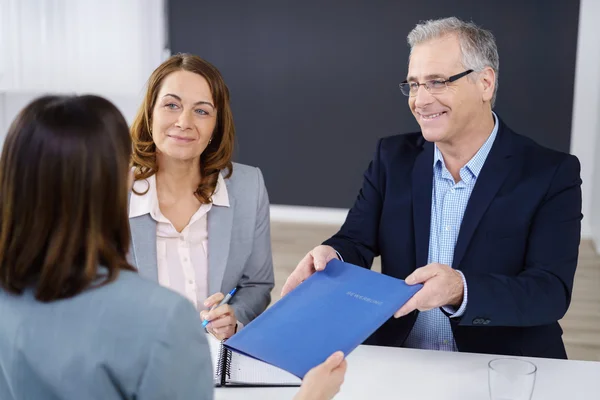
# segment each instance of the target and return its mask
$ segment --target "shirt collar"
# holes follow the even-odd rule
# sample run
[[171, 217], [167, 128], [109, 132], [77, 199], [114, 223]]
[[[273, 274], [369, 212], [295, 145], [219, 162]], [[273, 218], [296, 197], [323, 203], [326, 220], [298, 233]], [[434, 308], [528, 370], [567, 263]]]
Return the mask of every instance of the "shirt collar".
[[143, 215], [152, 213], [158, 203], [156, 188], [155, 174], [145, 179], [135, 181], [133, 185], [133, 190], [131, 194], [129, 208], [129, 218], [134, 218]]
[[220, 172], [219, 174], [216, 187], [214, 193], [212, 197], [212, 204], [216, 206], [220, 206], [229, 207], [230, 205], [227, 187], [225, 180]]
[[[472, 158], [461, 170], [461, 177], [463, 169], [470, 171], [474, 178], [477, 178], [481, 171], [497, 135], [499, 127], [499, 120], [496, 114], [492, 111], [493, 116], [495, 120], [495, 125], [490, 135], [486, 141]], [[440, 164], [445, 167], [445, 165], [442, 154], [438, 147], [434, 143], [434, 166]]]
[[[155, 174], [148, 178], [136, 181], [132, 188], [138, 193], [144, 193], [140, 196], [135, 193], [131, 193], [129, 218], [133, 218], [147, 214], [151, 214], [159, 210]], [[230, 205], [226, 182], [221, 173], [219, 173], [215, 190], [212, 196], [212, 205], [217, 206], [229, 207]]]

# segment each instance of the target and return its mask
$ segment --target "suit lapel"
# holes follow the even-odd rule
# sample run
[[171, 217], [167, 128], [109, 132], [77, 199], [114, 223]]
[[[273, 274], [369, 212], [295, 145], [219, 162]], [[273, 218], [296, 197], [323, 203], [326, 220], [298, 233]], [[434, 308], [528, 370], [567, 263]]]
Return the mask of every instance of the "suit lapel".
[[140, 275], [151, 280], [158, 282], [157, 254], [156, 247], [156, 223], [148, 213], [141, 216], [130, 219], [130, 224], [134, 261]]
[[[233, 218], [235, 207], [235, 200], [230, 190], [228, 190], [230, 207], [213, 205], [207, 215], [208, 223], [208, 249], [209, 283], [208, 288], [209, 292], [209, 296], [217, 292], [221, 291], [222, 283], [227, 264], [230, 247]], [[229, 179], [226, 184], [229, 186]]]
[[426, 265], [428, 260], [429, 239], [430, 233], [431, 206], [433, 171], [433, 151], [434, 147], [432, 143], [424, 141], [423, 149], [417, 156], [412, 173], [412, 194], [414, 229], [415, 235], [416, 257], [416, 268]]
[[510, 160], [512, 156], [512, 149], [510, 137], [506, 127], [500, 121], [499, 131], [494, 144], [478, 177], [472, 192], [466, 209], [464, 214], [455, 248], [453, 260], [453, 267], [458, 269], [478, 224], [511, 170], [511, 165]]

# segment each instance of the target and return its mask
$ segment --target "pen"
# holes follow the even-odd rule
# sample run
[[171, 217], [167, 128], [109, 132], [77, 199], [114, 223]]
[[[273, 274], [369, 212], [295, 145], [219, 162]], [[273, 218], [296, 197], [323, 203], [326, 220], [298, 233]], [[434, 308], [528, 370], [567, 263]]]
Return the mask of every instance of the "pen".
[[[218, 305], [214, 305], [210, 310], [211, 311], [220, 306], [229, 303], [230, 300], [233, 296], [237, 290], [237, 287], [236, 287], [230, 291]], [[202, 324], [203, 328], [204, 326], [205, 328], [210, 321], [207, 319], [205, 319]]]

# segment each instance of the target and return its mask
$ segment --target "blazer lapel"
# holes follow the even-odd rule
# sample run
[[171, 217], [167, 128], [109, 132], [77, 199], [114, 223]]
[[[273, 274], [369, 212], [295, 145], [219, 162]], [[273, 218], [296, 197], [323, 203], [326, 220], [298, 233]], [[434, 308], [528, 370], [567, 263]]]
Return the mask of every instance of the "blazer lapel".
[[217, 292], [221, 291], [222, 282], [227, 264], [230, 247], [233, 217], [235, 206], [235, 200], [231, 194], [228, 190], [230, 207], [218, 206], [213, 205], [207, 215], [208, 223], [208, 260], [209, 280], [208, 284], [209, 296]]
[[130, 225], [132, 240], [133, 259], [140, 275], [151, 280], [158, 282], [157, 254], [156, 247], [156, 223], [148, 213], [141, 216], [130, 219]]
[[466, 209], [464, 214], [455, 248], [453, 260], [453, 268], [458, 268], [467, 249], [473, 235], [482, 217], [507, 177], [511, 169], [510, 159], [512, 156], [512, 149], [510, 137], [502, 123], [500, 122], [499, 131], [494, 144], [478, 177], [472, 192]]
[[415, 236], [416, 256], [416, 268], [427, 265], [430, 231], [431, 206], [433, 171], [433, 153], [434, 147], [432, 143], [424, 141], [423, 149], [416, 158], [412, 173], [412, 189], [413, 219]]

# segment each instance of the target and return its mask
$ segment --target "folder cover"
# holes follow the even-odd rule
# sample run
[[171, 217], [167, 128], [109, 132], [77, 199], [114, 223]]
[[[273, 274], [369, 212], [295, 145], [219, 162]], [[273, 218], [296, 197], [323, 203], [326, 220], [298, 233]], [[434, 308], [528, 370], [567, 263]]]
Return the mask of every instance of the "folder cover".
[[407, 285], [404, 281], [363, 268], [334, 259], [328, 263], [324, 270], [315, 273], [224, 343], [230, 350], [255, 358], [275, 366], [301, 378], [312, 368], [323, 362], [330, 355], [339, 349], [347, 355], [365, 340], [378, 328], [382, 325], [421, 288], [421, 284]]

